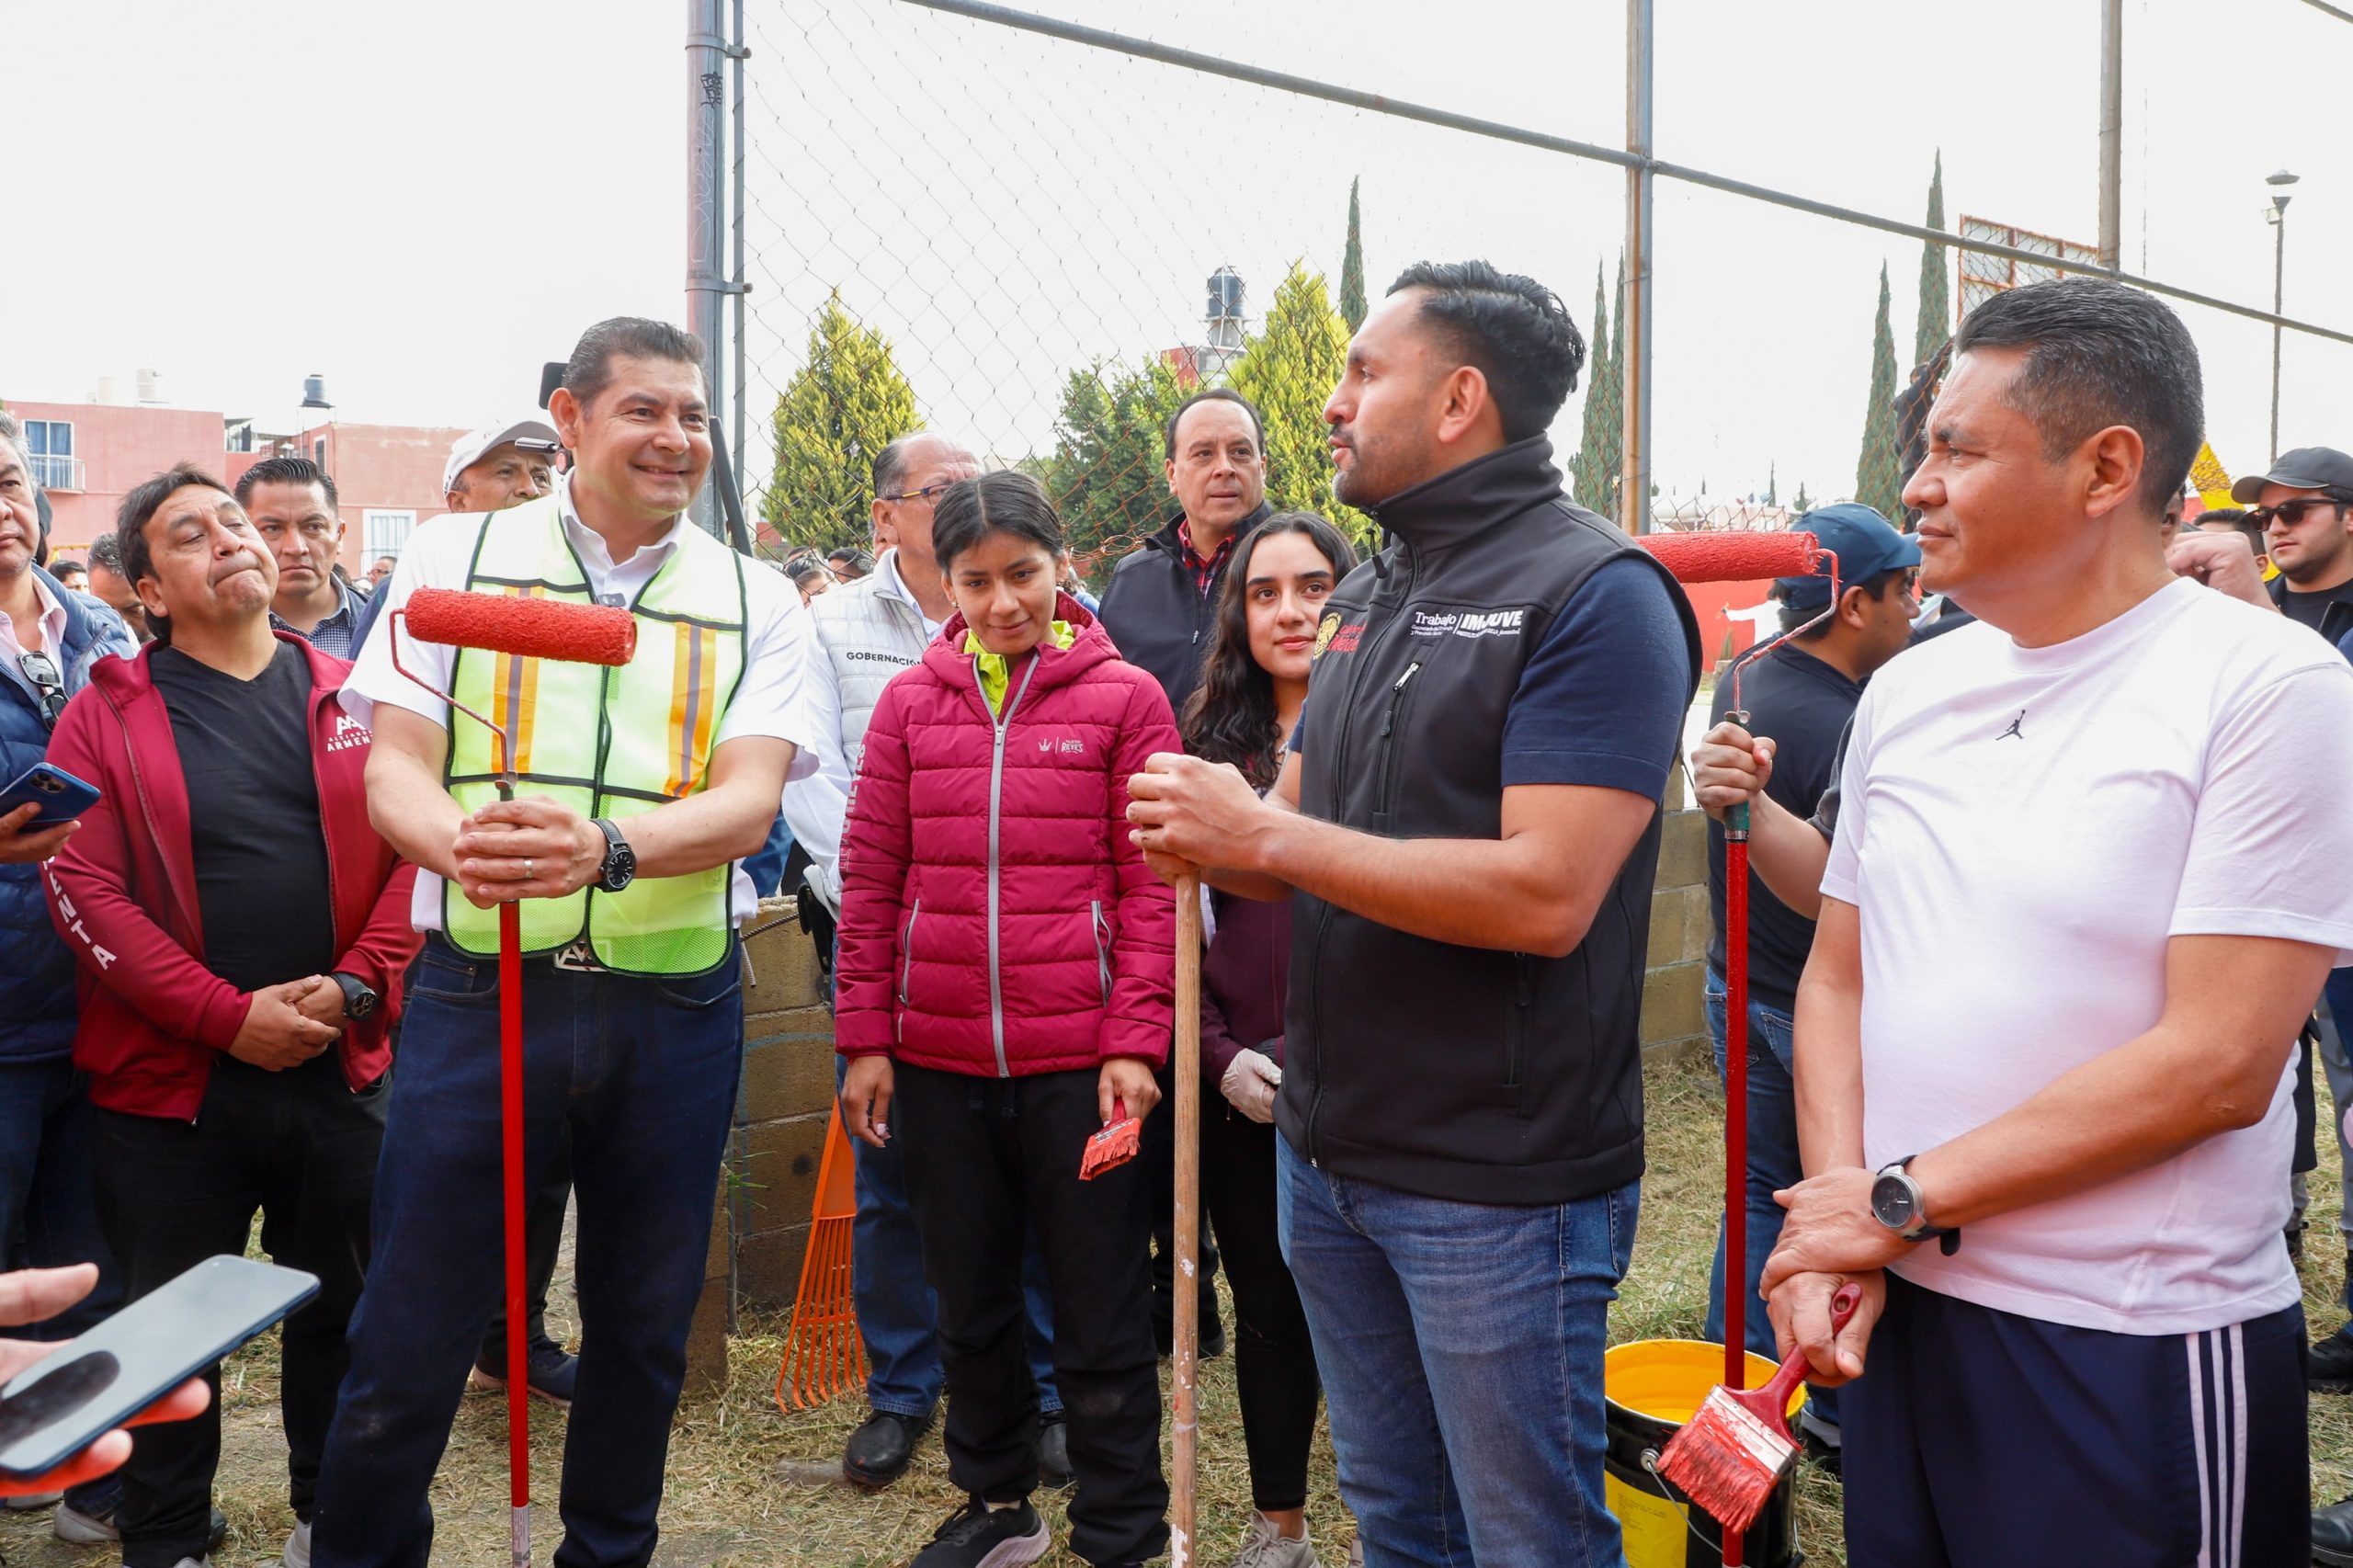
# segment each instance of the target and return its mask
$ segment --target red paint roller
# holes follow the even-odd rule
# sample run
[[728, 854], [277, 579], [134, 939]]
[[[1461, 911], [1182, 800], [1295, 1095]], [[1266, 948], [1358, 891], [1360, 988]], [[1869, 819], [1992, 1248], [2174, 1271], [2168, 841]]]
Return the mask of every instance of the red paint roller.
[[[1748, 983], [1748, 808], [1744, 804], [1727, 812], [1725, 902], [1727, 1005], [1724, 1346], [1727, 1389], [1745, 1388], [1745, 1201]], [[1746, 728], [1750, 718], [1741, 701], [1740, 676], [1747, 663], [1836, 611], [1839, 586], [1836, 555], [1821, 548], [1815, 535], [1804, 532], [1709, 531], [1644, 535], [1639, 540], [1681, 583], [1738, 581], [1827, 574], [1833, 585], [1829, 607], [1803, 626], [1757, 643], [1733, 662], [1724, 677], [1733, 681], [1733, 704], [1726, 717]], [[1745, 1561], [1742, 1529], [1754, 1517], [1724, 1522], [1722, 1562], [1735, 1566]]]
[[[634, 653], [637, 626], [625, 608], [505, 595], [418, 588], [392, 616], [392, 664], [403, 676], [488, 728], [499, 740], [500, 800], [514, 799], [513, 744], [506, 730], [418, 676], [399, 661], [399, 633], [403, 624], [419, 641], [537, 658], [607, 665], [625, 665]], [[519, 903], [500, 903], [501, 1085], [512, 1568], [529, 1568], [530, 1554], [525, 1283], [521, 992]]]

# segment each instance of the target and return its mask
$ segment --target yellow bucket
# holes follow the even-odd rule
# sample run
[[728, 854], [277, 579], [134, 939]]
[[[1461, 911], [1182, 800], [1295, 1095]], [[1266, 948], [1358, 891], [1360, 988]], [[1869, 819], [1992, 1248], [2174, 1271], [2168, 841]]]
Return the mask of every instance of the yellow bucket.
[[[1724, 1347], [1712, 1342], [1644, 1339], [1612, 1346], [1605, 1355], [1607, 1449], [1605, 1483], [1607, 1504], [1622, 1527], [1627, 1568], [1709, 1568], [1721, 1562], [1721, 1531], [1714, 1521], [1644, 1467], [1644, 1455], [1659, 1451], [1723, 1380]], [[1745, 1558], [1753, 1568], [1794, 1568], [1803, 1561], [1794, 1538], [1793, 1478], [1784, 1478], [1745, 1538]], [[1769, 1381], [1777, 1364], [1751, 1352], [1746, 1357], [1748, 1387]], [[1793, 1418], [1804, 1400], [1802, 1386], [1791, 1396], [1788, 1413]]]

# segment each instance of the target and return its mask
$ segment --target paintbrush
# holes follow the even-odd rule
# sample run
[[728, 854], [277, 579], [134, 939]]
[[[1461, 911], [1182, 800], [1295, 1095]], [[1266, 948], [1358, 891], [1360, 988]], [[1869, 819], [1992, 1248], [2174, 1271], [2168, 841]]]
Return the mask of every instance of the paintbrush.
[[[1792, 1469], [1801, 1449], [1788, 1429], [1787, 1404], [1808, 1364], [1795, 1347], [1764, 1388], [1741, 1392], [1719, 1385], [1672, 1439], [1657, 1461], [1656, 1472], [1683, 1492], [1728, 1531], [1746, 1532], [1780, 1481]], [[1833, 1335], [1843, 1329], [1861, 1298], [1860, 1287], [1851, 1281], [1841, 1285], [1830, 1302]]]
[[1087, 1181], [1136, 1157], [1140, 1148], [1140, 1121], [1127, 1114], [1123, 1098], [1115, 1098], [1113, 1119], [1088, 1137], [1082, 1154], [1079, 1179]]

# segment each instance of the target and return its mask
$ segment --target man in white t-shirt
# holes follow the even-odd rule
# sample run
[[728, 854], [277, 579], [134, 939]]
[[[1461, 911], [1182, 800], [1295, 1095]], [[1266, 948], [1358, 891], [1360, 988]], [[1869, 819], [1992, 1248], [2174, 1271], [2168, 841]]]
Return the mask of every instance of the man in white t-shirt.
[[[1856, 714], [1817, 937], [1797, 1000], [1795, 1074], [1807, 1179], [1781, 1196], [1790, 1218], [1762, 1281], [1780, 1340], [1843, 1393], [1847, 1560], [1856, 1568], [2302, 1562], [2309, 1515], [2300, 1286], [2283, 1245], [2293, 1044], [2330, 965], [2353, 946], [2353, 888], [2302, 869], [2353, 858], [2353, 798], [2310, 781], [2353, 776], [2353, 668], [2282, 619], [2173, 576], [2158, 542], [2161, 515], [2200, 443], [2202, 402], [2197, 354], [2177, 317], [2148, 294], [2086, 279], [2015, 289], [1971, 312], [1930, 420], [1931, 448], [1904, 497], [1922, 512], [1923, 586], [1963, 598], [1982, 622], [1915, 650], [1875, 680]], [[1830, 1298], [1849, 1278], [1862, 1286], [1862, 1307], [1834, 1339]]]

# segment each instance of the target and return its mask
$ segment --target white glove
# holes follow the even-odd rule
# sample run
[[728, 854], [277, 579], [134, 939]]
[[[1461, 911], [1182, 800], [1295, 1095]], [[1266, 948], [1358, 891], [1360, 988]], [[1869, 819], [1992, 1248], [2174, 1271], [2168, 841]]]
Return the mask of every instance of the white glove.
[[1220, 1087], [1228, 1101], [1245, 1117], [1261, 1124], [1272, 1122], [1275, 1096], [1282, 1079], [1281, 1068], [1264, 1054], [1255, 1050], [1244, 1049], [1236, 1052], [1222, 1075]]

